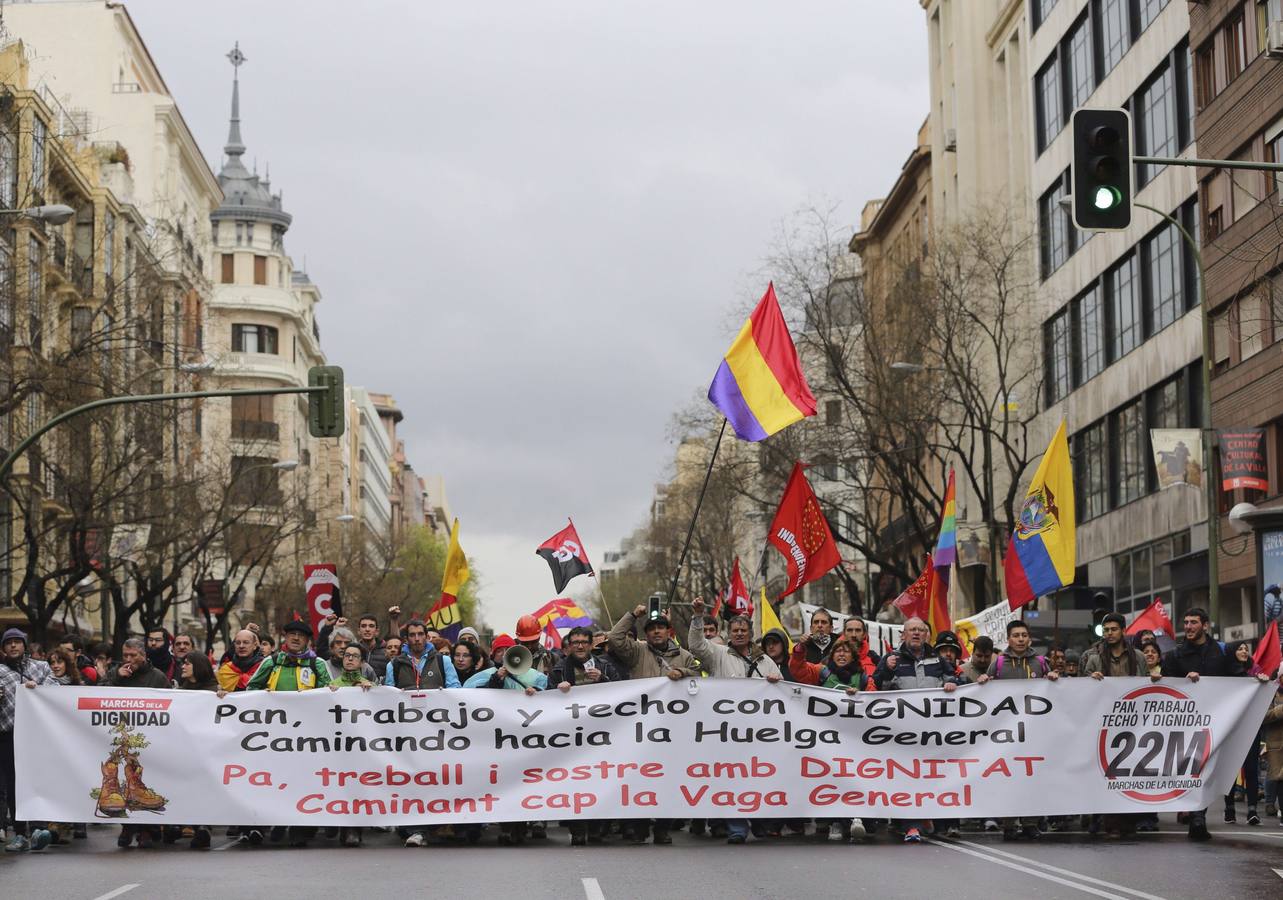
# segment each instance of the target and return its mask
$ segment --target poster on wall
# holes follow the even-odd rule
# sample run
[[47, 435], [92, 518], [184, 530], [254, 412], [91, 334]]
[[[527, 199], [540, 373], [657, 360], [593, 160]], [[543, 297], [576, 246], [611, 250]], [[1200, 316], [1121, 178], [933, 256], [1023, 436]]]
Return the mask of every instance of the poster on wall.
[[1228, 491], [1240, 489], [1269, 490], [1268, 469], [1265, 451], [1264, 429], [1218, 430], [1218, 442], [1220, 454], [1222, 489]]
[[1270, 530], [1260, 532], [1260, 564], [1261, 565], [1264, 624], [1279, 618], [1281, 605], [1278, 586], [1283, 586], [1283, 530]]
[[1203, 449], [1200, 431], [1196, 429], [1150, 429], [1151, 443], [1160, 487], [1166, 488], [1182, 484], [1196, 486], [1202, 486], [1203, 470]]

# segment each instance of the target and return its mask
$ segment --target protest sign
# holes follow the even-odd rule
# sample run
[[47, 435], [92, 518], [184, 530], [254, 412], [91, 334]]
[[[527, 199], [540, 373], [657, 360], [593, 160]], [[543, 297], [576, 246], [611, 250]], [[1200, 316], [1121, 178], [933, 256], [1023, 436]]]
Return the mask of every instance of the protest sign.
[[[874, 652], [881, 653], [888, 649], [898, 648], [902, 640], [903, 625], [890, 624], [864, 619], [865, 627], [869, 646]], [[809, 635], [811, 618], [816, 611], [822, 608], [833, 618], [835, 635], [841, 633], [847, 620], [853, 616], [831, 610], [826, 607], [800, 602], [797, 606], [801, 612], [803, 621], [803, 632]]]
[[791, 684], [736, 679], [640, 680], [535, 694], [498, 690], [397, 691], [390, 689], [231, 694], [89, 687], [47, 687], [17, 691], [18, 819], [46, 821], [112, 819], [127, 823], [374, 825], [511, 821], [552, 818], [799, 816], [982, 817], [1203, 809], [1230, 789], [1274, 689], [1249, 678], [1154, 684], [1145, 678], [971, 684], [949, 694], [933, 690], [858, 694]]

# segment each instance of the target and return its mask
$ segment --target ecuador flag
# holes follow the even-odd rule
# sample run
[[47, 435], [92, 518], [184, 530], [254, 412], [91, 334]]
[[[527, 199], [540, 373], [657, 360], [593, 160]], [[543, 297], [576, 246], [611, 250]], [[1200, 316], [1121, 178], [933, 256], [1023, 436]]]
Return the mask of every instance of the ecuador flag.
[[1004, 561], [1004, 572], [1009, 605], [1013, 610], [1073, 582], [1076, 562], [1075, 526], [1075, 503], [1065, 421], [1062, 420], [1035, 474], [1019, 514]]
[[741, 440], [759, 442], [801, 419], [816, 415], [816, 401], [807, 384], [797, 352], [780, 309], [772, 283], [732, 343], [716, 373], [708, 394], [709, 399], [723, 414]]

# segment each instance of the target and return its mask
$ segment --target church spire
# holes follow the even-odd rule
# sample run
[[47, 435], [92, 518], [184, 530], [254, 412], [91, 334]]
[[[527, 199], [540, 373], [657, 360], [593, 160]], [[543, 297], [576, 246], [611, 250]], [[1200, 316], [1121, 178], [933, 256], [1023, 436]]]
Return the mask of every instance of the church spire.
[[239, 42], [236, 42], [233, 50], [228, 53], [227, 57], [234, 67], [234, 75], [231, 114], [228, 139], [223, 152], [230, 157], [240, 157], [246, 149], [241, 137], [240, 128], [239, 99], [239, 82], [238, 77], [239, 67], [248, 59], [239, 49]]

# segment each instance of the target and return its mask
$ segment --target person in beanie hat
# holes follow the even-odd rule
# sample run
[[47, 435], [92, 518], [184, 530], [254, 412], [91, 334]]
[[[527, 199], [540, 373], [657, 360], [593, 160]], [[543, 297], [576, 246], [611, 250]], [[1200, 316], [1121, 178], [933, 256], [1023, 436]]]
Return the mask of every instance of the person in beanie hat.
[[16, 821], [16, 776], [14, 746], [14, 728], [17, 687], [34, 688], [40, 685], [58, 685], [48, 664], [30, 657], [27, 635], [17, 627], [7, 629], [0, 639], [0, 792], [4, 795], [8, 820], [14, 823], [14, 836], [5, 846], [5, 851], [22, 852], [29, 849], [42, 850], [51, 842], [52, 836], [46, 829], [36, 828], [28, 835], [28, 823]]

